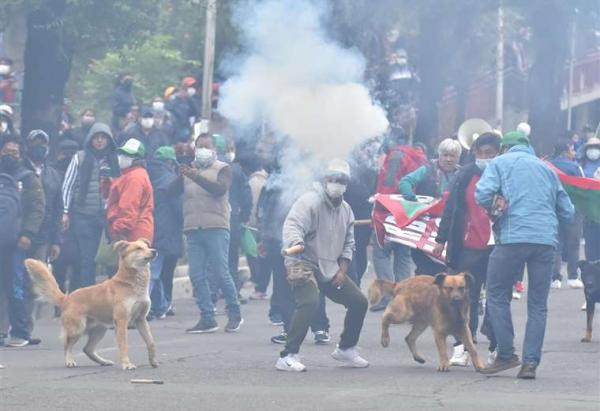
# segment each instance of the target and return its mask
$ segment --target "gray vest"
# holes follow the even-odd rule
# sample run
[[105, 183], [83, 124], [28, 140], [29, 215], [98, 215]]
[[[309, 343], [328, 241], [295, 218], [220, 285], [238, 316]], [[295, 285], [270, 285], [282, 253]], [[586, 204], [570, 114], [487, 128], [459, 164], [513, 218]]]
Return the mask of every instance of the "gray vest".
[[73, 212], [86, 215], [101, 215], [104, 211], [104, 204], [100, 190], [99, 161], [94, 159], [93, 167], [86, 196], [84, 201], [80, 201], [81, 179], [81, 168], [83, 164], [85, 154], [84, 150], [77, 153], [78, 159], [78, 166], [79, 168], [76, 180], [74, 184], [73, 195], [71, 202]]

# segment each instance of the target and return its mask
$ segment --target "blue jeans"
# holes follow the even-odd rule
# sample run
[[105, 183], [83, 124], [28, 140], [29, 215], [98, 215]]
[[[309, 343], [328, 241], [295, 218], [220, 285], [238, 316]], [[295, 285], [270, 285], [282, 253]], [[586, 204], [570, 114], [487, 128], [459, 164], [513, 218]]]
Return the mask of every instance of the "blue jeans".
[[25, 270], [23, 263], [25, 258], [27, 258], [27, 252], [17, 248], [12, 247], [0, 249], [0, 269], [1, 285], [6, 297], [8, 304], [8, 314], [10, 325], [10, 335], [17, 338], [30, 339], [30, 333], [33, 327], [32, 315], [33, 296], [31, 292], [31, 281]]
[[386, 242], [382, 248], [375, 242], [373, 249], [373, 264], [377, 279], [392, 282], [398, 282], [411, 276], [411, 248], [404, 245], [390, 242]]
[[229, 231], [225, 229], [197, 229], [186, 232], [189, 264], [189, 274], [196, 296], [196, 302], [204, 321], [214, 321], [214, 309], [208, 279], [209, 272], [208, 268], [209, 262], [212, 271], [220, 278], [229, 318], [237, 318], [241, 317], [240, 307], [236, 288], [230, 273], [228, 265]]
[[71, 218], [71, 223], [79, 249], [79, 258], [80, 262], [79, 271], [73, 274], [73, 284], [70, 288], [72, 291], [76, 289], [94, 285], [96, 281], [96, 265], [95, 261], [102, 233], [104, 227], [103, 220], [100, 216], [91, 216], [80, 214], [73, 214]]
[[510, 297], [513, 284], [519, 280], [524, 264], [527, 264], [528, 280], [527, 307], [527, 321], [523, 347], [523, 363], [531, 363], [537, 366], [540, 362], [546, 326], [547, 314], [547, 302], [550, 288], [555, 250], [554, 246], [524, 243], [516, 244], [496, 245], [490, 256], [487, 281], [487, 307], [492, 328], [497, 341], [498, 358], [509, 359], [514, 353], [514, 330], [510, 307]]
[[165, 295], [161, 274], [163, 269], [165, 258], [164, 254], [159, 253], [150, 265], [151, 278], [149, 291], [151, 300], [151, 313], [157, 316], [161, 316], [168, 310], [169, 304]]

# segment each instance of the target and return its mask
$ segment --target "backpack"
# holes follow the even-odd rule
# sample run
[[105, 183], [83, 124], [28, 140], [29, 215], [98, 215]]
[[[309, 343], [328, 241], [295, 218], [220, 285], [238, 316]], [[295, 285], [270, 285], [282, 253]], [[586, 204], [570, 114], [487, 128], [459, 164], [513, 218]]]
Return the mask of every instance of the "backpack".
[[0, 173], [0, 227], [3, 227], [0, 231], [0, 247], [15, 246], [17, 242], [20, 230], [21, 202], [21, 197], [18, 182], [10, 174]]
[[425, 155], [421, 150], [406, 146], [397, 145], [391, 148], [385, 159], [377, 180], [377, 193], [384, 194], [393, 194], [398, 192], [398, 185], [402, 177], [417, 169], [423, 165], [427, 164], [427, 159]]

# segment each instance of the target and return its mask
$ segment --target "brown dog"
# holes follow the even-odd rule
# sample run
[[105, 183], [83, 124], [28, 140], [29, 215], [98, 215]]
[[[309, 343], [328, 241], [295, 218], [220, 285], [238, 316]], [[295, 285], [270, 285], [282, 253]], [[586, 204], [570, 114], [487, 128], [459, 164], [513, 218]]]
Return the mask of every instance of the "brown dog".
[[392, 283], [379, 280], [374, 281], [369, 290], [369, 299], [372, 304], [376, 303], [384, 293], [393, 297], [383, 314], [381, 343], [383, 347], [388, 347], [390, 342], [389, 328], [391, 324], [412, 323], [412, 328], [405, 339], [413, 356], [414, 360], [422, 364], [426, 361], [418, 354], [416, 347], [416, 340], [428, 327], [432, 326], [440, 362], [438, 371], [448, 371], [450, 367], [446, 344], [447, 335], [452, 335], [460, 339], [469, 353], [476, 370], [482, 369], [483, 365], [473, 344], [471, 333], [468, 326], [469, 322], [469, 285], [471, 281], [471, 275], [464, 273], [456, 275], [439, 274], [434, 277], [422, 275], [407, 279], [397, 283]]
[[149, 262], [156, 256], [156, 251], [151, 249], [146, 239], [134, 242], [119, 241], [113, 246], [119, 255], [119, 267], [117, 273], [111, 278], [99, 284], [79, 289], [68, 295], [62, 293], [46, 265], [39, 261], [31, 259], [25, 260], [25, 265], [32, 279], [34, 288], [40, 299], [56, 304], [61, 310], [62, 331], [61, 336], [64, 343], [66, 367], [76, 367], [72, 352], [74, 345], [83, 334], [87, 334], [88, 339], [83, 351], [93, 361], [104, 366], [113, 365], [113, 362], [101, 357], [96, 353], [95, 348], [108, 329], [114, 322], [121, 365], [124, 370], [132, 370], [136, 368], [128, 359], [127, 328], [129, 323], [134, 323], [147, 346], [150, 364], [154, 367], [158, 366], [153, 338], [146, 317], [150, 308], [149, 289]]

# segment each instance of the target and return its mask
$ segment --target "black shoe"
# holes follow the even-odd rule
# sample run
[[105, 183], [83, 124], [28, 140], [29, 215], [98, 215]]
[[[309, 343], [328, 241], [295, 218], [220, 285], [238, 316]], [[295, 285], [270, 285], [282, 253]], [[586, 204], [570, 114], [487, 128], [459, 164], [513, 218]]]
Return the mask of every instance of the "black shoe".
[[186, 333], [193, 334], [212, 333], [216, 332], [219, 328], [217, 323], [214, 319], [208, 321], [200, 320], [195, 326], [191, 328], [186, 330]]
[[33, 338], [29, 338], [29, 345], [37, 345], [41, 344], [42, 340], [40, 338], [36, 338], [32, 337]]
[[166, 316], [175, 316], [175, 311], [173, 306], [171, 305], [170, 304], [166, 312]]
[[150, 322], [152, 321], [157, 317], [151, 312], [150, 311], [146, 317], [146, 321]]
[[241, 326], [244, 322], [243, 318], [239, 317], [234, 317], [236, 318], [229, 318], [228, 322], [225, 328], [225, 332], [232, 333], [238, 332], [240, 330]]
[[286, 344], [287, 340], [287, 333], [283, 332], [278, 335], [271, 337], [271, 342], [277, 344], [282, 344], [280, 345]]
[[537, 366], [533, 363], [527, 363], [523, 364], [517, 376], [517, 378], [522, 379], [535, 379], [536, 377], [536, 370]]
[[381, 298], [379, 302], [375, 304], [370, 307], [370, 311], [373, 312], [381, 311], [385, 310], [387, 306], [391, 300], [388, 296]]
[[324, 331], [316, 331], [314, 334], [314, 343], [317, 345], [328, 345], [330, 342], [330, 337], [328, 333], [329, 332], [322, 330]]
[[512, 368], [518, 367], [521, 363], [518, 356], [514, 353], [511, 358], [508, 359], [496, 358], [495, 362], [489, 366], [484, 368], [479, 371], [482, 374], [486, 375], [490, 375], [498, 373]]

